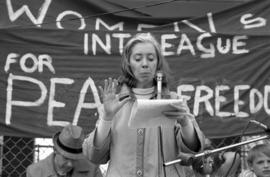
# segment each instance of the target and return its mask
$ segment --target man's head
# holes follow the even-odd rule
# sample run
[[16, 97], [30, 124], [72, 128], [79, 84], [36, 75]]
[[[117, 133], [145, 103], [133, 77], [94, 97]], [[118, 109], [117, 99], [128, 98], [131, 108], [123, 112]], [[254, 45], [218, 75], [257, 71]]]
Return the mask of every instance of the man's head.
[[85, 159], [84, 158], [82, 150], [82, 145], [85, 137], [83, 131], [81, 127], [72, 125], [68, 125], [62, 129], [62, 131], [56, 133], [53, 137], [53, 141], [55, 153], [55, 164], [57, 169], [63, 173], [66, 173], [71, 170], [74, 166], [74, 161], [81, 159]]

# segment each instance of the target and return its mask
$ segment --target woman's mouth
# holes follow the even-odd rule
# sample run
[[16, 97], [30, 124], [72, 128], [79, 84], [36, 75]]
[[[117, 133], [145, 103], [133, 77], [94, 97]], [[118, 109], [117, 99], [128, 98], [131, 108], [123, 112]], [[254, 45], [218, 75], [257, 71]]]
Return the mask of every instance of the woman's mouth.
[[139, 74], [142, 76], [148, 76], [152, 73], [146, 72], [144, 72]]

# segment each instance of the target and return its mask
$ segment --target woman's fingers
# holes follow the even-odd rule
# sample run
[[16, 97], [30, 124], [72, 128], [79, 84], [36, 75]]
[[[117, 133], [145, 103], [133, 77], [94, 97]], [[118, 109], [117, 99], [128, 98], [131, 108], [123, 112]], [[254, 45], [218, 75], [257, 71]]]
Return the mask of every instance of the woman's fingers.
[[185, 112], [185, 113], [176, 112], [172, 111], [164, 111], [163, 114], [168, 118], [175, 119], [179, 119], [188, 118], [192, 119], [194, 116], [193, 114]]
[[118, 84], [118, 80], [117, 79], [107, 78], [109, 79], [105, 79], [104, 82], [104, 91], [107, 93], [116, 93], [116, 89]]
[[190, 116], [194, 116], [192, 114], [185, 112], [182, 113], [178, 112], [165, 111], [162, 113], [168, 117], [176, 117], [179, 116], [177, 117]]
[[175, 111], [183, 112], [186, 113], [184, 112], [188, 113], [189, 111], [189, 110], [188, 106], [184, 103], [179, 103], [181, 104], [177, 103], [179, 104], [170, 104], [171, 107], [175, 109]]
[[164, 112], [164, 114], [167, 118], [175, 120], [178, 120], [176, 121], [182, 125], [180, 126], [185, 126], [189, 124], [190, 124], [190, 122], [194, 119], [194, 115], [193, 115], [189, 113], [181, 113], [181, 114], [174, 112]]
[[108, 80], [106, 78], [104, 81], [104, 92], [107, 92], [108, 88]]
[[114, 79], [112, 83], [112, 92], [115, 93], [116, 93], [116, 89], [118, 85], [118, 80], [116, 79]]
[[102, 87], [103, 86], [98, 86], [98, 88], [100, 92], [101, 97], [103, 98], [104, 91]]
[[108, 90], [110, 93], [113, 92], [113, 83], [112, 78], [109, 78], [108, 81], [109, 85], [108, 83]]

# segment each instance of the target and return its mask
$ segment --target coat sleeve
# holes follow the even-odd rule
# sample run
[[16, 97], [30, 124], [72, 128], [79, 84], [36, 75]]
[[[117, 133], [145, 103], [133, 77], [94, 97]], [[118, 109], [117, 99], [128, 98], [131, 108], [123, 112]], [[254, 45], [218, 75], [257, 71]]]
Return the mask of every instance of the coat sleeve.
[[[195, 130], [197, 138], [199, 142], [199, 147], [197, 151], [195, 152], [193, 151], [185, 145], [185, 144], [182, 137], [182, 132], [181, 125], [177, 123], [176, 122], [175, 129], [175, 133], [177, 144], [179, 151], [179, 152], [194, 153], [202, 151], [204, 147], [205, 137], [203, 133], [199, 127], [197, 122], [195, 118], [192, 119], [193, 126]], [[174, 92], [170, 92], [170, 97], [173, 99], [177, 99], [180, 97]]]
[[84, 154], [87, 158], [89, 160], [93, 163], [98, 164], [105, 164], [110, 158], [110, 149], [111, 137], [111, 133], [110, 131], [107, 137], [104, 141], [102, 146], [101, 147], [97, 147], [94, 145], [94, 141], [96, 136], [97, 129], [95, 128], [84, 141], [83, 146], [83, 152]]
[[182, 134], [181, 125], [177, 123], [175, 127], [175, 131], [176, 137], [177, 145], [179, 149], [179, 152], [194, 153], [201, 152], [204, 148], [205, 137], [203, 133], [200, 129], [195, 119], [195, 117], [192, 121], [194, 129], [195, 129], [196, 135], [199, 143], [198, 145], [199, 147], [197, 151], [195, 152], [186, 146], [183, 140]]

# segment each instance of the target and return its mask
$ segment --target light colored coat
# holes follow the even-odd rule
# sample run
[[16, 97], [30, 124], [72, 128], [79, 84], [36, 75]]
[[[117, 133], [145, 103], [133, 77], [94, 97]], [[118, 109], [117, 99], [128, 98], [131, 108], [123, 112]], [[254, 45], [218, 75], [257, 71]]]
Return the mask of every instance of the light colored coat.
[[[176, 126], [156, 128], [134, 129], [128, 127], [128, 122], [133, 104], [132, 100], [124, 105], [113, 119], [109, 135], [104, 142], [103, 147], [95, 147], [93, 142], [96, 134], [96, 128], [85, 141], [83, 145], [83, 151], [90, 161], [97, 164], [109, 162], [107, 177], [136, 177], [134, 176], [143, 177], [164, 177], [164, 171], [163, 162], [171, 161], [177, 159], [179, 152], [196, 153], [189, 149], [184, 143], [182, 138], [181, 127], [178, 123], [174, 125]], [[165, 167], [167, 177], [185, 177], [184, 167], [179, 164], [175, 164], [170, 166]], [[194, 118], [193, 122], [198, 139], [200, 142], [201, 151], [203, 147], [204, 137]], [[161, 134], [162, 138], [159, 138]], [[164, 160], [161, 160], [162, 156]]]

